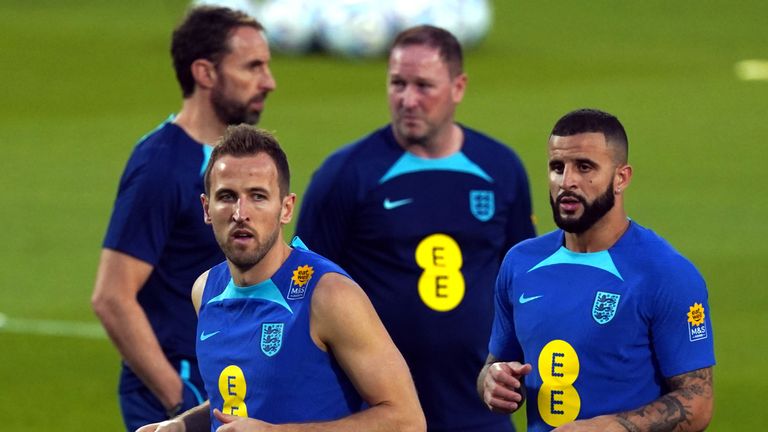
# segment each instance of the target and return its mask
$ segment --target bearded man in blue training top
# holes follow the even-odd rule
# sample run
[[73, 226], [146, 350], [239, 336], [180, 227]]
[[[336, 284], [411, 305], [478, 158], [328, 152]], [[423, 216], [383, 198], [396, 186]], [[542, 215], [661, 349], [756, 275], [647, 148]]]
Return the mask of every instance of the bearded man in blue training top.
[[478, 377], [478, 392], [492, 411], [514, 412], [527, 392], [527, 415], [529, 431], [701, 431], [710, 423], [713, 404], [712, 367], [715, 363], [708, 297], [704, 280], [692, 264], [657, 234], [627, 217], [622, 200], [632, 177], [626, 133], [617, 118], [601, 111], [584, 109], [571, 112], [557, 122], [549, 139], [549, 175], [550, 199], [555, 221], [560, 229], [517, 245], [506, 255], [497, 280], [495, 316], [487, 363]]

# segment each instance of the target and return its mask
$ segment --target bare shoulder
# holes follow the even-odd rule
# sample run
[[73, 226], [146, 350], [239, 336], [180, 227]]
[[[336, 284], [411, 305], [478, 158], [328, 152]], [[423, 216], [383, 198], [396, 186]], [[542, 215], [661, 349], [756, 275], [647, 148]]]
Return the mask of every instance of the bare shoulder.
[[311, 303], [311, 330], [312, 336], [318, 346], [322, 349], [327, 349], [327, 345], [335, 345], [341, 342], [349, 343], [366, 334], [378, 333], [383, 327], [369, 299], [361, 287], [351, 279], [338, 273], [329, 272], [323, 275], [314, 290]]
[[343, 307], [345, 303], [350, 302], [363, 300], [368, 301], [367, 296], [359, 285], [350, 278], [339, 273], [329, 272], [323, 275], [315, 287], [312, 299], [312, 307], [314, 311], [317, 308], [321, 309]]
[[192, 301], [195, 308], [196, 312], [199, 312], [200, 307], [203, 293], [208, 277], [209, 271], [206, 271], [198, 277], [194, 283], [192, 288], [191, 295]]

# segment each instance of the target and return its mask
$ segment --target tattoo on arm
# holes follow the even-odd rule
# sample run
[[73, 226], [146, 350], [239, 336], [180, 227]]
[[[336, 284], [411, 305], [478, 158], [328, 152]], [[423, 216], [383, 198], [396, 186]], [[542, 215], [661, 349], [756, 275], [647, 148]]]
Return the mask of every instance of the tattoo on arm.
[[617, 414], [617, 421], [629, 432], [639, 432], [646, 431], [655, 432], [678, 431], [687, 431], [694, 421], [693, 401], [698, 398], [710, 399], [712, 395], [712, 368], [704, 368], [672, 377], [667, 382], [670, 392], [651, 403], [635, 410]]

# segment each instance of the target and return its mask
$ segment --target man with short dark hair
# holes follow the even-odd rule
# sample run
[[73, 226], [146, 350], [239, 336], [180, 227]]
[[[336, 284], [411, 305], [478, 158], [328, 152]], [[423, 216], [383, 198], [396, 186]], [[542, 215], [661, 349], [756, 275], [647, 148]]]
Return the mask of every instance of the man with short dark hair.
[[623, 127], [615, 116], [592, 108], [569, 112], [556, 123], [549, 138], [548, 153], [550, 202], [558, 230], [515, 246], [506, 256], [497, 279], [495, 317], [487, 361], [478, 378], [478, 393], [491, 411], [510, 413], [518, 409], [527, 393], [527, 417], [529, 431], [703, 431], [711, 419], [713, 404], [712, 367], [715, 363], [707, 292], [704, 280], [694, 266], [658, 235], [627, 217], [623, 199], [634, 172], [628, 162], [628, 141]]
[[134, 149], [123, 174], [102, 251], [92, 299], [93, 308], [123, 358], [120, 386], [120, 404], [126, 428], [132, 431], [144, 424], [169, 418], [182, 410], [196, 405], [207, 398], [198, 372], [194, 349], [196, 316], [188, 296], [195, 278], [223, 258], [212, 234], [200, 217], [199, 196], [203, 189], [202, 174], [212, 147], [229, 124], [256, 123], [263, 109], [266, 96], [276, 87], [269, 68], [270, 54], [260, 23], [243, 13], [224, 8], [199, 7], [191, 10], [173, 34], [171, 52], [183, 99], [181, 110], [141, 140]]
[[283, 241], [283, 228], [292, 218], [296, 195], [291, 193], [287, 158], [272, 134], [243, 125], [229, 128], [214, 150], [205, 174], [206, 193], [201, 196], [206, 223], [210, 225], [227, 259], [199, 276], [192, 291], [192, 299], [199, 316], [197, 350], [201, 372], [211, 400], [172, 420], [146, 426], [139, 431], [198, 432], [219, 430], [280, 431], [382, 431], [423, 432], [425, 422], [408, 368], [361, 288], [336, 264], [306, 249], [298, 238], [290, 246]]
[[387, 92], [392, 123], [331, 155], [315, 173], [303, 199], [296, 232], [315, 251], [337, 262], [357, 280], [366, 291], [411, 369], [430, 431], [501, 432], [514, 430], [508, 416], [489, 413], [475, 395], [475, 377], [487, 354], [487, 341], [492, 321], [492, 297], [494, 278], [504, 253], [515, 243], [534, 235], [527, 175], [519, 158], [508, 146], [454, 121], [455, 110], [463, 98], [468, 79], [463, 69], [461, 46], [452, 34], [434, 26], [418, 26], [399, 33], [389, 53]]

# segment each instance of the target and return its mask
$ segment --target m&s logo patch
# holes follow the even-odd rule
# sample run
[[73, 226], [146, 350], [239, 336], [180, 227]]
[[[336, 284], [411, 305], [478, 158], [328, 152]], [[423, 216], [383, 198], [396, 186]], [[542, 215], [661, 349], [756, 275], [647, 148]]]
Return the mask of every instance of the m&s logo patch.
[[313, 267], [306, 264], [295, 269], [291, 278], [291, 285], [287, 297], [290, 300], [296, 300], [304, 298], [308, 284], [314, 273]]
[[707, 327], [705, 321], [705, 311], [702, 303], [694, 303], [694, 305], [689, 307], [689, 311], [687, 314], [687, 321], [689, 336], [689, 340], [692, 342], [699, 340], [706, 339], [708, 336]]

